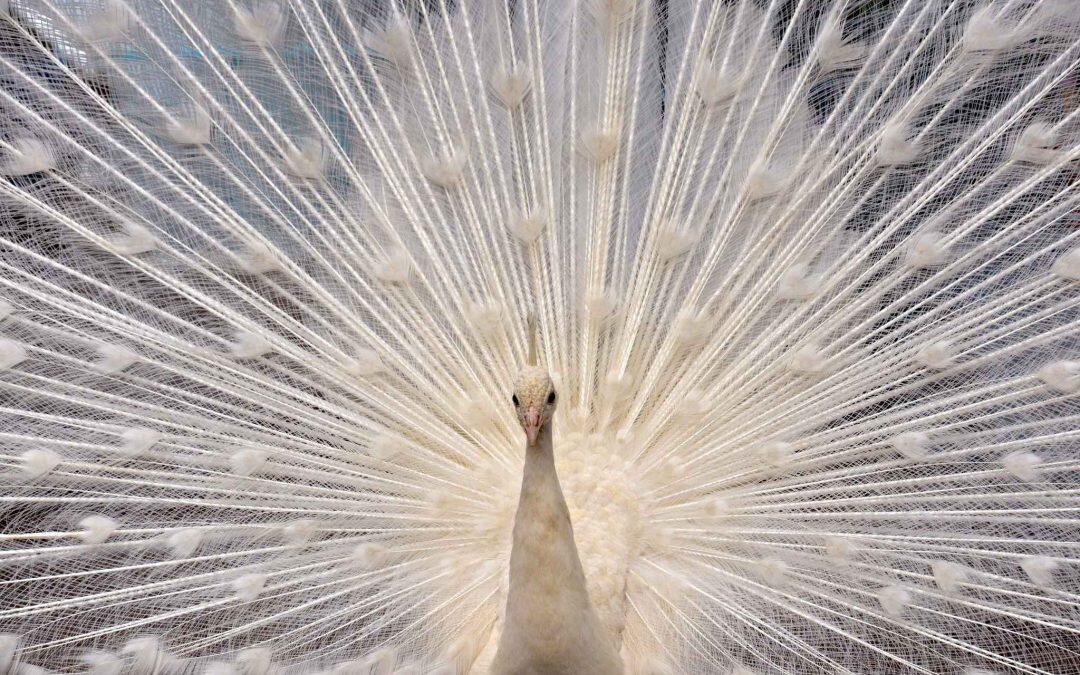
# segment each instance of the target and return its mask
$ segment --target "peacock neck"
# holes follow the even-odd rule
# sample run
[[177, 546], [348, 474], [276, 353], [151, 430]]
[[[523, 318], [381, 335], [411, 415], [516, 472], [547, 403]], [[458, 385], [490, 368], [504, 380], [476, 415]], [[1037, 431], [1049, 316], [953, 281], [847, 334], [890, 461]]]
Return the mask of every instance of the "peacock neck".
[[525, 497], [528, 492], [531, 496], [536, 490], [557, 492], [558, 500], [565, 509], [565, 500], [562, 493], [554, 463], [553, 433], [550, 422], [540, 429], [535, 445], [526, 445], [525, 462], [523, 472], [521, 497]]
[[518, 508], [515, 520], [510, 566], [510, 611], [531, 612], [531, 600], [561, 596], [567, 601], [589, 604], [584, 576], [574, 538], [570, 515], [559, 481], [554, 462], [553, 434], [550, 423], [542, 428], [534, 445], [527, 446]]
[[526, 448], [520, 498], [513, 531], [508, 594], [503, 629], [491, 671], [495, 675], [530, 673], [587, 673], [591, 675], [621, 675], [623, 668], [613, 641], [602, 625], [590, 601], [574, 537], [569, 513], [555, 469], [552, 428], [549, 424], [542, 428], [535, 444]]

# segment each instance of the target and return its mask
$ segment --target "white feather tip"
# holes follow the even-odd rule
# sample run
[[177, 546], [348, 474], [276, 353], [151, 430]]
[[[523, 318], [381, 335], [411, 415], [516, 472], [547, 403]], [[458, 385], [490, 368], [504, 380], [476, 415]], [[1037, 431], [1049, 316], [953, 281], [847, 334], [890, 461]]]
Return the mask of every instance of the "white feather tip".
[[411, 26], [407, 18], [399, 12], [394, 12], [382, 30], [367, 33], [365, 41], [369, 47], [399, 68], [407, 68], [411, 66], [413, 50], [413, 34]]
[[239, 256], [239, 263], [242, 270], [250, 274], [262, 274], [281, 269], [281, 264], [274, 250], [266, 244], [261, 242], [250, 242]]
[[943, 263], [945, 259], [946, 248], [943, 242], [944, 238], [943, 234], [933, 229], [919, 234], [914, 237], [907, 248], [905, 262], [907, 266], [916, 269], [930, 267]]
[[16, 659], [19, 651], [21, 640], [19, 636], [15, 634], [5, 633], [0, 635], [0, 672], [8, 674], [17, 663]]
[[1037, 377], [1049, 388], [1055, 392], [1065, 394], [1075, 393], [1080, 390], [1080, 361], [1062, 360], [1045, 365], [1037, 371]]
[[170, 556], [174, 559], [181, 559], [191, 557], [202, 542], [203, 534], [201, 530], [194, 528], [185, 528], [172, 533], [166, 538], [166, 544], [170, 551]]
[[710, 517], [719, 517], [727, 515], [731, 513], [732, 505], [729, 499], [721, 497], [715, 497], [706, 500], [703, 506], [703, 510], [706, 515]]
[[493, 339], [500, 335], [503, 324], [504, 309], [499, 304], [492, 300], [468, 302], [465, 311], [465, 317], [475, 332], [479, 335], [489, 339]]
[[129, 639], [122, 648], [120, 652], [132, 658], [130, 667], [132, 673], [157, 673], [160, 667], [172, 660], [162, 646], [159, 636], [148, 635]]
[[122, 232], [110, 235], [106, 239], [107, 248], [119, 255], [131, 256], [146, 253], [157, 248], [157, 240], [150, 230], [144, 226], [133, 223], [128, 223], [123, 226]]
[[781, 586], [787, 581], [790, 568], [788, 564], [784, 561], [776, 558], [765, 558], [758, 561], [757, 566], [759, 575], [769, 586]]
[[264, 337], [256, 333], [248, 331], [239, 331], [234, 334], [235, 341], [230, 345], [230, 351], [232, 355], [238, 359], [254, 359], [266, 355], [272, 351], [272, 344]]
[[906, 589], [898, 585], [889, 585], [879, 590], [877, 596], [880, 604], [885, 613], [894, 619], [898, 619], [902, 617], [911, 602], [911, 593]]
[[749, 170], [746, 178], [745, 187], [747, 199], [751, 201], [775, 196], [786, 189], [791, 182], [791, 175], [786, 169], [769, 167], [765, 160], [759, 160]]
[[962, 42], [965, 49], [972, 52], [989, 51], [998, 51], [1011, 48], [1019, 44], [1029, 37], [1029, 33], [1023, 26], [1011, 25], [1001, 17], [1001, 8], [993, 5], [984, 5], [973, 12], [966, 25]]
[[97, 7], [95, 11], [90, 12], [79, 24], [77, 28], [78, 34], [85, 40], [92, 43], [103, 42], [112, 42], [122, 39], [124, 35], [130, 28], [132, 21], [131, 13], [125, 4], [119, 0], [106, 0], [103, 4]]
[[377, 435], [369, 444], [369, 454], [375, 459], [382, 461], [390, 461], [406, 451], [406, 443], [400, 438], [390, 433], [384, 432]]
[[281, 537], [289, 544], [295, 546], [300, 546], [309, 543], [315, 536], [318, 530], [316, 521], [309, 519], [300, 519], [284, 525], [281, 530]]
[[357, 349], [352, 358], [347, 361], [344, 365], [346, 372], [353, 376], [364, 378], [372, 377], [386, 372], [387, 368], [379, 356], [375, 351], [368, 349]]
[[100, 515], [92, 515], [84, 518], [79, 521], [78, 525], [81, 529], [79, 536], [84, 544], [95, 545], [103, 543], [117, 530], [119, 526], [117, 522], [111, 518]]
[[237, 664], [244, 667], [244, 675], [270, 675], [273, 663], [272, 660], [273, 653], [271, 649], [266, 647], [255, 647], [245, 649], [239, 652], [236, 659]]
[[779, 469], [789, 465], [794, 455], [794, 447], [791, 443], [783, 441], [772, 441], [762, 445], [759, 449], [759, 454], [762, 461], [770, 467]]
[[788, 369], [797, 374], [814, 376], [825, 374], [831, 370], [831, 363], [817, 342], [809, 342], [794, 350], [789, 357], [787, 363]]
[[810, 274], [809, 267], [806, 263], [795, 263], [781, 274], [777, 294], [778, 298], [782, 300], [806, 300], [815, 296], [821, 290], [821, 277]]
[[904, 122], [895, 120], [887, 123], [882, 127], [879, 138], [876, 155], [876, 160], [880, 166], [898, 166], [912, 163], [918, 158], [921, 152], [921, 145], [911, 137], [912, 133], [908, 125]]
[[700, 233], [692, 228], [679, 226], [669, 221], [660, 229], [657, 239], [657, 253], [661, 261], [670, 261], [688, 252], [699, 239]]
[[535, 210], [526, 214], [513, 217], [508, 224], [508, 228], [511, 233], [525, 245], [530, 245], [537, 240], [544, 228], [547, 221], [546, 215], [543, 211]]
[[211, 119], [209, 114], [202, 106], [191, 106], [184, 114], [172, 117], [166, 122], [165, 129], [166, 135], [174, 142], [180, 145], [188, 145], [199, 146], [209, 144], [211, 140]]
[[1041, 457], [1029, 451], [1015, 451], [1007, 454], [1002, 460], [1002, 465], [1005, 471], [1022, 480], [1030, 482], [1035, 481], [1038, 477], [1039, 467], [1044, 461]]
[[267, 574], [253, 573], [241, 576], [232, 581], [232, 587], [238, 600], [242, 602], [250, 602], [256, 599], [263, 591], [267, 580]]
[[88, 675], [121, 675], [124, 668], [124, 660], [115, 653], [102, 650], [90, 650], [81, 654], [80, 659], [88, 668]]
[[130, 457], [135, 457], [141, 455], [147, 451], [162, 438], [162, 433], [152, 429], [144, 428], [131, 428], [123, 431], [121, 435], [122, 443], [119, 449], [121, 453]]
[[431, 182], [440, 187], [449, 189], [459, 185], [463, 180], [469, 157], [468, 147], [463, 143], [450, 147], [441, 153], [427, 157], [421, 163], [422, 172]]
[[597, 289], [593, 289], [586, 292], [584, 303], [585, 314], [588, 319], [593, 322], [601, 322], [611, 317], [615, 312], [618, 305], [616, 298], [611, 292]]
[[21, 176], [40, 172], [56, 168], [56, 157], [50, 146], [40, 139], [32, 137], [18, 137], [9, 141], [9, 147], [2, 162], [0, 162], [0, 173], [10, 176]]
[[285, 150], [284, 162], [286, 171], [292, 175], [302, 179], [319, 180], [324, 176], [326, 165], [326, 154], [322, 142], [317, 138], [306, 136]]
[[930, 441], [927, 433], [919, 431], [906, 431], [898, 434], [892, 438], [890, 442], [893, 448], [900, 454], [909, 460], [916, 461], [924, 459], [929, 455], [929, 445]]
[[696, 73], [694, 81], [694, 89], [704, 105], [708, 107], [718, 107], [735, 98], [743, 84], [743, 78], [721, 66], [714, 63], [708, 62], [701, 65]]
[[612, 157], [618, 149], [621, 142], [621, 134], [618, 129], [610, 128], [595, 128], [583, 134], [582, 139], [582, 146], [587, 155], [597, 163], [603, 163]]
[[840, 16], [834, 15], [829, 17], [822, 23], [815, 47], [815, 55], [822, 72], [827, 73], [835, 70], [856, 67], [866, 54], [867, 47], [860, 43], [844, 39]]
[[922, 346], [917, 352], [915, 356], [915, 360], [918, 365], [934, 370], [942, 370], [952, 365], [957, 355], [957, 351], [955, 347], [951, 342], [945, 341], [939, 341]]
[[23, 362], [27, 357], [27, 350], [22, 344], [8, 339], [0, 339], [0, 371], [9, 369]]
[[935, 582], [942, 591], [946, 593], [958, 593], [962, 584], [966, 583], [969, 577], [969, 570], [960, 564], [949, 561], [935, 561], [931, 566], [932, 572]]
[[268, 461], [269, 455], [267, 451], [251, 448], [234, 452], [229, 458], [230, 471], [235, 475], [241, 477], [250, 477], [262, 469]]
[[1014, 145], [1011, 156], [1012, 161], [1039, 164], [1049, 164], [1057, 158], [1059, 151], [1054, 147], [1057, 143], [1057, 135], [1052, 126], [1045, 122], [1038, 121], [1031, 124], [1025, 128], [1017, 138]]
[[61, 456], [53, 450], [42, 448], [36, 448], [23, 452], [20, 456], [22, 475], [29, 480], [33, 480], [49, 474], [59, 465], [62, 460]]
[[836, 535], [825, 538], [825, 552], [828, 559], [835, 563], [842, 563], [851, 560], [858, 553], [858, 545], [849, 537]]
[[713, 330], [713, 322], [711, 317], [703, 311], [696, 311], [689, 308], [682, 311], [676, 316], [673, 328], [676, 341], [682, 345], [694, 345], [699, 344], [707, 340]]
[[1052, 273], [1066, 280], [1073, 281], [1080, 281], [1080, 248], [1075, 248], [1059, 257], [1054, 263], [1051, 269]]
[[286, 14], [281, 5], [276, 2], [261, 2], [256, 4], [250, 9], [246, 9], [239, 5], [233, 5], [233, 21], [236, 32], [242, 39], [260, 46], [267, 47], [276, 43], [282, 34], [286, 21]]
[[376, 277], [385, 283], [400, 284], [408, 283], [412, 274], [412, 263], [406, 250], [399, 247], [394, 247], [389, 250], [386, 258], [382, 261], [376, 263], [373, 271]]
[[377, 569], [385, 563], [389, 554], [388, 549], [382, 544], [368, 542], [359, 544], [353, 549], [351, 557], [352, 562], [361, 569], [369, 571]]
[[1020, 563], [1020, 566], [1032, 583], [1041, 587], [1050, 587], [1054, 582], [1054, 575], [1059, 567], [1059, 562], [1044, 556], [1035, 555], [1024, 558]]
[[142, 359], [138, 354], [124, 346], [105, 343], [97, 347], [98, 360], [92, 366], [94, 370], [101, 374], [114, 375], [123, 371]]
[[521, 104], [529, 90], [531, 85], [531, 78], [527, 69], [520, 64], [512, 68], [499, 68], [493, 71], [489, 79], [490, 87], [498, 99], [509, 109], [513, 110]]

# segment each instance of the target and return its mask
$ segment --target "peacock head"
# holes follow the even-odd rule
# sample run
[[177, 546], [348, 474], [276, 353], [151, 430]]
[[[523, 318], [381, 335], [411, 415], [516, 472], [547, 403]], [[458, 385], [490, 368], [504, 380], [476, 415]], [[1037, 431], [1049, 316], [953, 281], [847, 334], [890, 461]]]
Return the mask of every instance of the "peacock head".
[[528, 364], [521, 370], [515, 383], [512, 401], [518, 419], [526, 433], [529, 447], [535, 445], [541, 429], [550, 423], [555, 410], [557, 397], [552, 380], [546, 369], [537, 364], [536, 331], [534, 318], [529, 316], [529, 350]]

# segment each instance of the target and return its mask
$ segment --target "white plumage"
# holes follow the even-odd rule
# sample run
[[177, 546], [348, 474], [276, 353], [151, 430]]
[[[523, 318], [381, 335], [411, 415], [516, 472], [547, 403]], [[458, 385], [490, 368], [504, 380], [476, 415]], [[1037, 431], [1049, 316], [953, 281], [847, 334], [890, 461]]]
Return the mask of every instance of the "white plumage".
[[945, 369], [951, 365], [956, 357], [956, 348], [950, 341], [938, 341], [926, 345], [919, 349], [916, 355], [916, 361], [921, 365], [925, 367], [937, 370]]
[[126, 665], [125, 660], [117, 654], [102, 650], [89, 650], [83, 654], [81, 660], [87, 665], [89, 675], [121, 675]]
[[120, 255], [135, 255], [149, 252], [156, 248], [156, 241], [149, 229], [143, 226], [128, 223], [121, 232], [107, 238], [107, 247]]
[[209, 143], [211, 139], [212, 127], [210, 118], [205, 108], [193, 104], [180, 115], [172, 117], [167, 121], [166, 132], [174, 142], [184, 145], [204, 145]]
[[242, 477], [247, 477], [251, 476], [261, 469], [266, 463], [270, 454], [263, 450], [251, 448], [247, 448], [233, 453], [229, 458], [229, 465], [233, 474]]
[[251, 331], [239, 331], [235, 333], [235, 340], [230, 347], [231, 354], [239, 359], [253, 359], [263, 356], [272, 351], [273, 347], [272, 343], [264, 336]]
[[167, 536], [166, 541], [171, 553], [171, 556], [175, 558], [187, 558], [193, 555], [199, 546], [203, 538], [203, 534], [201, 530], [194, 528], [187, 528], [173, 532]]
[[936, 230], [928, 230], [914, 237], [908, 250], [907, 264], [914, 268], [924, 268], [940, 264], [944, 261], [946, 253], [942, 233]]
[[1059, 569], [1059, 564], [1057, 561], [1042, 555], [1035, 555], [1026, 557], [1020, 562], [1020, 566], [1034, 584], [1044, 587], [1048, 587], [1054, 583], [1054, 573]]
[[139, 360], [139, 355], [124, 346], [109, 344], [100, 344], [97, 349], [99, 358], [94, 367], [97, 371], [105, 374], [114, 375], [128, 368]]
[[829, 559], [836, 563], [844, 563], [853, 559], [857, 554], [859, 550], [857, 544], [848, 537], [842, 536], [831, 536], [826, 538], [825, 543], [825, 552]]
[[366, 570], [370, 570], [377, 569], [385, 560], [387, 556], [387, 551], [384, 545], [376, 543], [361, 543], [355, 548], [352, 555], [353, 559], [360, 568]]
[[1054, 391], [1061, 393], [1073, 393], [1080, 390], [1080, 361], [1070, 360], [1063, 360], [1050, 363], [1040, 368], [1037, 374], [1047, 387]]
[[22, 462], [22, 470], [26, 478], [31, 479], [39, 478], [49, 473], [59, 465], [62, 460], [61, 456], [57, 453], [51, 450], [43, 448], [37, 448], [23, 452], [21, 456]]
[[[1080, 662], [1080, 554], [1075, 488], [1080, 477], [1080, 96], [1080, 12], [1067, 0], [0, 0], [0, 673], [81, 672], [110, 675], [484, 672], [542, 659], [630, 673], [1066, 673]], [[536, 315], [539, 359], [559, 400], [542, 498], [522, 501], [523, 441], [510, 398], [526, 352], [526, 315]]]
[[968, 580], [968, 571], [962, 565], [949, 561], [935, 561], [931, 567], [935, 581], [940, 589], [947, 593], [955, 593], [959, 591], [962, 584]]
[[535, 242], [541, 233], [546, 223], [546, 218], [544, 214], [538, 211], [534, 211], [523, 215], [512, 215], [508, 227], [513, 234], [525, 245], [530, 245]]
[[243, 602], [250, 602], [256, 599], [262, 591], [267, 581], [267, 575], [263, 574], [255, 573], [242, 575], [233, 581], [233, 587], [239, 600]]
[[10, 176], [21, 176], [48, 170], [55, 165], [55, 157], [52, 149], [39, 139], [31, 136], [23, 136], [12, 139], [6, 143], [7, 157], [0, 166], [0, 173]]
[[1003, 459], [1002, 463], [1006, 471], [1023, 480], [1030, 481], [1036, 480], [1038, 474], [1037, 470], [1043, 460], [1033, 453], [1024, 451], [1015, 451], [1007, 454]]
[[1066, 281], [1080, 281], [1080, 248], [1066, 252], [1054, 264], [1052, 271]]
[[27, 353], [24, 346], [15, 341], [3, 339], [0, 342], [0, 370], [12, 368], [23, 362], [27, 358]]
[[124, 430], [121, 435], [123, 443], [119, 449], [123, 454], [134, 457], [143, 454], [162, 438], [162, 434], [156, 430], [145, 428], [130, 428]]
[[107, 539], [117, 530], [119, 526], [117, 522], [111, 518], [101, 515], [90, 515], [80, 520], [78, 524], [82, 529], [79, 536], [85, 544], [94, 545], [103, 543]]
[[922, 431], [905, 431], [893, 437], [891, 440], [893, 447], [902, 455], [908, 459], [915, 461], [923, 459], [928, 455], [929, 449], [929, 437], [927, 433]]
[[894, 584], [883, 588], [878, 592], [878, 598], [880, 602], [882, 610], [893, 619], [899, 620], [903, 619], [904, 615], [912, 599], [910, 591], [899, 585]]
[[774, 558], [766, 558], [757, 563], [761, 577], [768, 585], [776, 587], [784, 585], [788, 578], [789, 566], [785, 561]]

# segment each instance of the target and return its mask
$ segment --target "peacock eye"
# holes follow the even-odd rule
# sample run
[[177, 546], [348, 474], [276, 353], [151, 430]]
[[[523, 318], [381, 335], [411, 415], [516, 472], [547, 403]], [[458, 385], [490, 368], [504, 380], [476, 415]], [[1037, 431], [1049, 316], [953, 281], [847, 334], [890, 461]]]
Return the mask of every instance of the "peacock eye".
[[518, 398], [515, 393], [512, 397], [512, 401], [515, 406], [515, 407], [519, 407], [520, 403]]
[[554, 403], [556, 399], [556, 395], [554, 391], [550, 392], [547, 398], [547, 404], [550, 404], [549, 405]]

